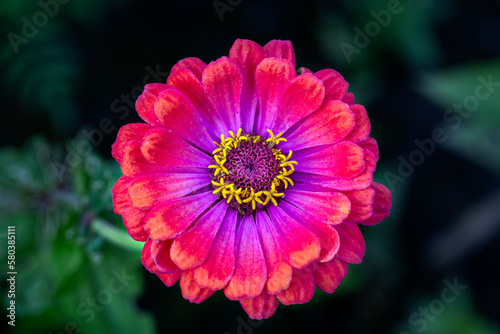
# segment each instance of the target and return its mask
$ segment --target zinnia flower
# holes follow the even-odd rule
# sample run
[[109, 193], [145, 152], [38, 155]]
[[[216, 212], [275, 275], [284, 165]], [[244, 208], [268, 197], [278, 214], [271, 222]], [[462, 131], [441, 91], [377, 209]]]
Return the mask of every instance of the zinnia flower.
[[366, 246], [358, 225], [374, 225], [389, 215], [391, 195], [386, 187], [372, 181], [379, 154], [376, 141], [369, 137], [371, 126], [364, 107], [355, 103], [353, 94], [347, 92], [348, 84], [338, 72], [328, 68], [315, 73], [303, 67], [296, 73], [294, 51], [290, 41], [273, 40], [263, 47], [250, 40], [237, 40], [227, 56], [207, 64], [197, 58], [184, 58], [173, 67], [166, 83], [148, 84], [136, 103], [138, 114], [146, 123], [127, 124], [120, 129], [112, 149], [113, 156], [120, 163], [123, 175], [113, 188], [114, 210], [120, 214], [129, 233], [136, 240], [145, 242], [142, 254], [143, 265], [170, 287], [179, 279], [183, 297], [198, 304], [222, 288], [228, 299], [238, 300], [251, 318], [264, 319], [274, 314], [280, 301], [284, 305], [306, 303], [313, 297], [315, 287], [332, 294], [347, 273], [349, 263], [361, 263]]

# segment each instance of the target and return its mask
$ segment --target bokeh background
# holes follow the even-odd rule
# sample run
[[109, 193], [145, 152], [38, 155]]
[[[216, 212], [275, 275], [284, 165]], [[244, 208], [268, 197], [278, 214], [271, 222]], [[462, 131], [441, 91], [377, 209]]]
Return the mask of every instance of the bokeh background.
[[[79, 0], [0, 0], [0, 51], [2, 118], [0, 128], [0, 266], [2, 315], [1, 332], [13, 333], [421, 333], [487, 334], [500, 332], [500, 0], [465, 1], [437, 0], [284, 1], [244, 0], [197, 1]], [[381, 157], [374, 177], [393, 191], [392, 216], [376, 226], [363, 229], [367, 246], [363, 264], [350, 266], [348, 276], [332, 296], [318, 290], [310, 304], [280, 307], [274, 316], [262, 322], [250, 322], [238, 303], [229, 301], [220, 292], [198, 306], [183, 299], [178, 285], [169, 289], [140, 264], [140, 245], [127, 236], [120, 217], [112, 212], [110, 189], [120, 174], [119, 165], [111, 159], [110, 148], [121, 125], [140, 121], [132, 105], [145, 83], [164, 81], [171, 67], [181, 58], [196, 55], [207, 63], [227, 54], [235, 38], [249, 38], [263, 45], [272, 39], [290, 39], [294, 44], [298, 66], [306, 66], [314, 71], [332, 67], [343, 74], [358, 102], [366, 106], [372, 123], [372, 134], [379, 142]], [[16, 327], [8, 326], [8, 306], [7, 225], [16, 227]], [[397, 10], [377, 24], [377, 13], [390, 8]], [[429, 140], [437, 130], [439, 140]]]

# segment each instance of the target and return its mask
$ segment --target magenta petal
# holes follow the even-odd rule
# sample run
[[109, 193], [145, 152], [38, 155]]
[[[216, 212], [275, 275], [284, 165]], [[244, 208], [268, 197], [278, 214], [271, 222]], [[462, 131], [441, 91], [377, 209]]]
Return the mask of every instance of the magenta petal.
[[350, 263], [357, 264], [361, 263], [365, 250], [365, 243], [363, 237], [359, 228], [357, 224], [352, 222], [345, 222], [341, 224], [334, 227], [337, 231], [339, 235], [340, 239], [340, 247], [337, 253], [336, 257], [341, 260]]
[[287, 40], [286, 41], [280, 40], [272, 40], [266, 44], [263, 48], [266, 53], [268, 57], [273, 57], [288, 60], [293, 66], [295, 69], [295, 56], [293, 46], [291, 42]]
[[194, 268], [202, 264], [207, 259], [213, 242], [221, 224], [224, 216], [227, 210], [227, 204], [223, 201], [222, 201], [200, 218], [192, 228], [183, 233], [175, 239], [172, 247], [171, 254], [173, 260], [181, 269], [185, 270]]
[[345, 138], [353, 129], [355, 125], [355, 120], [354, 115], [345, 103], [338, 101], [328, 101], [319, 109], [312, 114], [293, 132], [285, 137], [289, 140], [281, 145], [282, 150], [295, 150], [322, 145], [334, 144]]
[[134, 178], [142, 174], [155, 173], [160, 172], [169, 171], [169, 167], [160, 166], [152, 163], [147, 160], [142, 153], [141, 148], [142, 142], [134, 140], [133, 141], [129, 141], [123, 146], [122, 153], [122, 160], [120, 166], [123, 174], [129, 176], [130, 178]]
[[251, 319], [258, 320], [266, 319], [273, 315], [276, 311], [279, 303], [277, 298], [273, 295], [264, 292], [258, 296], [253, 298], [241, 299], [240, 303], [245, 311]]
[[148, 131], [152, 129], [150, 125], [142, 123], [134, 123], [125, 125], [118, 131], [117, 138], [115, 142], [112, 147], [112, 155], [120, 164], [121, 162], [123, 146], [129, 141], [136, 140], [141, 141], [144, 136]]
[[156, 126], [160, 125], [154, 111], [154, 104], [158, 95], [164, 90], [170, 87], [166, 84], [154, 83], [152, 84], [147, 84], [144, 89], [144, 92], [140, 95], [135, 104], [137, 112], [142, 119], [152, 126]]
[[235, 257], [235, 269], [232, 277], [228, 284], [224, 289], [224, 293], [228, 299], [235, 300], [246, 298], [252, 298], [261, 294], [267, 279], [267, 271], [265, 259], [253, 217], [247, 215], [242, 217], [236, 236]]
[[374, 155], [376, 161], [380, 160], [379, 159], [379, 152], [378, 145], [375, 139], [371, 137], [368, 137], [367, 139], [358, 143], [359, 146], [366, 150], [370, 150]]
[[354, 94], [350, 92], [347, 92], [343, 99], [341, 100], [345, 103], [350, 105], [355, 103], [355, 101]]
[[144, 230], [144, 220], [149, 211], [137, 209], [132, 207], [128, 207], [130, 208], [126, 209], [122, 216], [124, 224], [129, 234], [134, 240], [139, 241], [146, 241], [150, 235]]
[[151, 256], [151, 249], [152, 241], [150, 238], [144, 245], [141, 254], [141, 261], [145, 268], [152, 273], [161, 273], [152, 257]]
[[312, 263], [309, 267], [313, 274], [315, 281], [315, 285], [321, 290], [327, 293], [333, 293], [337, 288], [340, 284], [341, 280], [347, 275], [348, 271], [348, 266], [346, 262], [336, 259], [332, 259], [331, 261], [320, 263], [322, 262], [316, 262]]
[[322, 80], [325, 87], [325, 101], [334, 100], [342, 100], [346, 94], [348, 89], [349, 85], [339, 73], [331, 69], [325, 69], [319, 71], [315, 73], [315, 76]]
[[200, 266], [192, 270], [194, 279], [197, 285], [202, 288], [206, 288], [214, 290], [220, 290], [229, 282], [233, 275], [235, 267], [235, 239], [237, 220], [237, 210], [228, 210], [225, 216], [221, 226], [214, 240], [207, 260]]
[[170, 256], [170, 251], [172, 244], [173, 240], [157, 241], [153, 240], [151, 246], [151, 256], [155, 262], [156, 265], [161, 272], [172, 273], [180, 271], [180, 269], [172, 260]]
[[254, 131], [259, 135], [268, 136], [267, 129], [269, 129], [274, 121], [276, 114], [281, 106], [280, 104], [282, 99], [286, 84], [291, 80], [296, 77], [296, 73], [294, 67], [289, 61], [275, 58], [266, 58], [257, 66], [255, 75], [257, 91], [259, 96], [259, 112], [257, 116]]
[[256, 109], [257, 108], [258, 98], [255, 80], [255, 73], [257, 65], [266, 57], [266, 55], [262, 47], [254, 41], [238, 39], [233, 45], [229, 53], [229, 59], [239, 66], [243, 75], [243, 83], [241, 97], [241, 119], [243, 131], [245, 133], [252, 133]]
[[180, 282], [180, 286], [182, 293], [183, 297], [193, 303], [199, 304], [214, 294], [215, 290], [206, 289], [204, 288], [200, 288], [195, 282], [193, 278], [193, 273], [190, 269], [186, 271], [183, 271], [181, 277]]
[[144, 227], [154, 240], [164, 240], [174, 238], [186, 230], [195, 220], [195, 219], [213, 203], [216, 197], [210, 193], [203, 193], [203, 194], [171, 199], [155, 206], [146, 217]]
[[228, 128], [236, 131], [241, 127], [240, 106], [240, 102], [243, 80], [243, 76], [238, 66], [226, 57], [222, 57], [216, 61], [209, 64], [203, 72], [202, 81], [203, 87], [209, 99], [215, 108], [220, 118], [225, 121]]
[[319, 151], [312, 151], [312, 153], [302, 151], [295, 154], [295, 159], [301, 161], [294, 170], [301, 172], [313, 173], [339, 179], [351, 179], [361, 174], [365, 168], [364, 154], [363, 149], [354, 143], [349, 141], [344, 141]]
[[179, 70], [183, 68], [189, 69], [201, 82], [202, 74], [207, 65], [200, 59], [196, 57], [189, 57], [181, 60], [174, 65], [171, 70], [170, 73], [174, 73]]
[[372, 215], [372, 210], [375, 192], [372, 188], [366, 188], [366, 189], [347, 192], [343, 192], [349, 199], [351, 203], [351, 208], [349, 216], [348, 216], [345, 221], [358, 222], [362, 221], [368, 218]]
[[373, 212], [371, 216], [367, 219], [359, 222], [360, 224], [365, 225], [373, 225], [377, 224], [384, 219], [388, 217], [390, 213], [392, 196], [390, 191], [386, 187], [381, 184], [374, 182], [371, 186], [375, 191], [375, 196], [373, 204]]
[[293, 269], [293, 273], [291, 282], [289, 288], [280, 292], [276, 296], [282, 304], [286, 305], [297, 304], [301, 304], [309, 302], [312, 298], [314, 294], [315, 288], [314, 277], [310, 269], [306, 267], [307, 268], [301, 269]]
[[349, 106], [350, 107], [355, 116], [356, 122], [355, 128], [353, 130], [347, 137], [346, 140], [352, 141], [358, 143], [367, 139], [370, 133], [371, 129], [371, 124], [368, 117], [366, 110], [362, 105], [354, 104]]
[[280, 107], [277, 111], [274, 123], [271, 128], [275, 133], [284, 132], [294, 124], [306, 116], [317, 110], [322, 104], [324, 96], [324, 88], [322, 82], [312, 74], [302, 74], [291, 80], [286, 86], [284, 90], [282, 99], [280, 103]]
[[131, 206], [131, 202], [128, 193], [128, 186], [131, 180], [132, 179], [124, 175], [119, 178], [115, 184], [112, 189], [113, 206], [115, 214], [123, 214], [126, 209]]
[[166, 273], [156, 273], [156, 274], [167, 287], [171, 287], [172, 286], [179, 280], [181, 273], [182, 272], [178, 272], [174, 273], [170, 273], [172, 274]]
[[208, 152], [213, 152], [214, 145], [200, 114], [189, 99], [181, 91], [173, 89], [167, 89], [160, 93], [155, 103], [154, 107], [155, 113], [162, 125], [184, 139], [194, 144]]

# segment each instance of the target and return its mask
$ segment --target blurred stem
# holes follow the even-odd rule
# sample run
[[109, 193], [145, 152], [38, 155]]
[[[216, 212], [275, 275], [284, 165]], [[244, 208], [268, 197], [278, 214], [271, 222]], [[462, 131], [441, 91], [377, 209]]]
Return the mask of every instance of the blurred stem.
[[139, 242], [132, 239], [129, 234], [113, 225], [101, 218], [95, 218], [91, 224], [91, 230], [99, 235], [112, 244], [119, 247], [124, 249], [136, 251], [141, 252], [144, 244], [143, 242]]

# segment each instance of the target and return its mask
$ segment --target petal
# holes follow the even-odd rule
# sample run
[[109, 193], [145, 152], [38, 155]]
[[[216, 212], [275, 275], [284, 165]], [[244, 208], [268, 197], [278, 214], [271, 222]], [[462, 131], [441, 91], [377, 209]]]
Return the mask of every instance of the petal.
[[141, 261], [145, 268], [152, 273], [161, 273], [152, 257], [151, 256], [151, 249], [152, 241], [150, 238], [144, 245], [141, 254]]
[[321, 248], [320, 242], [317, 236], [283, 211], [278, 205], [273, 207], [268, 207], [267, 210], [273, 223], [280, 229], [284, 240], [281, 241], [280, 246], [281, 250], [289, 252], [287, 258], [291, 266], [298, 268], [303, 268], [319, 257]]
[[233, 45], [229, 53], [229, 59], [239, 66], [243, 75], [243, 83], [241, 97], [241, 119], [243, 131], [245, 133], [252, 133], [253, 129], [255, 114], [258, 102], [258, 98], [255, 80], [255, 73], [257, 65], [266, 57], [266, 55], [262, 47], [258, 44], [250, 40], [237, 39]]
[[292, 268], [288, 263], [288, 258], [281, 247], [282, 237], [280, 236], [281, 232], [277, 226], [273, 224], [265, 212], [259, 211], [261, 212], [256, 212], [256, 224], [259, 234], [266, 262], [268, 275], [266, 285], [264, 291], [270, 294], [275, 294], [289, 286], [292, 274]]
[[203, 120], [200, 114], [189, 99], [183, 93], [176, 89], [165, 89], [158, 97], [154, 106], [155, 113], [162, 125], [184, 139], [209, 152], [213, 151], [214, 145], [210, 136], [207, 131]]
[[384, 219], [389, 216], [391, 207], [392, 194], [386, 187], [381, 184], [374, 182], [371, 187], [374, 189], [375, 193], [373, 204], [373, 212], [371, 216], [367, 219], [359, 222], [360, 224], [367, 225], [373, 225], [377, 224]]
[[343, 192], [348, 197], [351, 204], [351, 208], [349, 216], [345, 220], [353, 222], [358, 222], [364, 220], [368, 218], [372, 215], [372, 210], [375, 192], [372, 188], [368, 188], [361, 190], [357, 190], [349, 192]]
[[345, 222], [335, 227], [340, 237], [340, 247], [337, 253], [336, 258], [349, 263], [358, 264], [362, 262], [362, 258], [364, 254], [365, 250], [365, 243], [363, 237], [359, 228], [357, 224], [353, 222]]
[[238, 66], [226, 57], [222, 57], [216, 61], [210, 63], [203, 72], [202, 83], [204, 89], [207, 96], [216, 110], [220, 119], [226, 122], [227, 128], [236, 131], [241, 127], [240, 108], [240, 99], [243, 81], [243, 76]]
[[147, 84], [144, 88], [144, 92], [140, 95], [135, 104], [136, 109], [139, 115], [144, 121], [153, 126], [157, 126], [160, 125], [159, 121], [155, 114], [154, 109], [154, 104], [157, 98], [158, 94], [169, 87], [167, 84], [155, 83]]
[[314, 276], [309, 268], [299, 269], [294, 268], [292, 278], [290, 285], [287, 289], [280, 292], [276, 295], [280, 302], [285, 305], [296, 304], [301, 304], [309, 302], [312, 298], [314, 294], [315, 287], [314, 282]]
[[289, 135], [285, 134], [288, 141], [281, 146], [282, 150], [295, 150], [322, 145], [334, 144], [345, 138], [353, 129], [355, 125], [355, 120], [354, 115], [345, 103], [338, 101], [327, 101], [320, 109], [316, 111], [301, 124], [297, 129]]
[[227, 210], [225, 217], [212, 245], [209, 255], [204, 264], [193, 270], [193, 277], [197, 285], [202, 288], [206, 288], [214, 290], [222, 289], [229, 281], [233, 274], [235, 266], [235, 256], [234, 252], [237, 217], [237, 210]]
[[156, 273], [156, 274], [162, 281], [166, 286], [170, 287], [174, 285], [179, 279], [181, 274], [181, 272], [177, 272], [175, 273], [170, 273], [172, 274], [166, 273]]
[[339, 73], [331, 69], [324, 69], [315, 73], [315, 76], [322, 80], [325, 88], [325, 101], [332, 100], [342, 100], [346, 94], [348, 89], [349, 85]]
[[203, 193], [203, 194], [171, 199], [155, 206], [146, 217], [144, 226], [146, 231], [150, 234], [153, 240], [164, 240], [173, 238], [183, 232], [194, 222], [196, 218], [214, 202], [216, 196], [210, 193]]
[[171, 252], [172, 260], [183, 270], [195, 268], [203, 263], [208, 257], [212, 244], [221, 224], [227, 209], [227, 204], [223, 201], [222, 201], [200, 218], [193, 227], [176, 238], [173, 244]]
[[289, 61], [295, 69], [295, 56], [293, 46], [291, 42], [287, 40], [283, 41], [284, 40], [272, 40], [266, 44], [263, 48], [266, 53], [268, 57], [273, 57], [281, 59], [285, 59]]
[[192, 193], [206, 185], [210, 184], [211, 179], [209, 174], [171, 173], [154, 173], [152, 174], [147, 174], [136, 177], [129, 185], [128, 192], [132, 203], [134, 207], [142, 209], [149, 209], [158, 204], [165, 201]]
[[134, 140], [128, 142], [123, 146], [122, 155], [122, 160], [120, 166], [123, 173], [131, 178], [134, 178], [142, 174], [155, 173], [164, 171], [168, 171], [168, 168], [154, 164], [150, 162], [146, 159], [142, 153], [141, 148], [142, 142]]
[[204, 288], [200, 288], [195, 282], [193, 278], [193, 272], [190, 270], [186, 271], [183, 271], [181, 277], [180, 282], [180, 286], [182, 293], [183, 297], [193, 303], [199, 304], [214, 294], [215, 290], [206, 289]]
[[321, 250], [318, 260], [322, 262], [331, 260], [335, 255], [339, 248], [339, 236], [336, 230], [331, 226], [322, 223], [313, 217], [313, 216], [306, 213], [286, 202], [281, 202], [280, 206], [287, 214], [293, 217], [301, 224], [317, 236], [320, 242]]
[[341, 100], [345, 103], [350, 105], [355, 103], [355, 101], [354, 94], [350, 92], [347, 92], [343, 99]]
[[139, 241], [147, 241], [149, 235], [144, 229], [144, 220], [149, 211], [137, 209], [132, 207], [128, 207], [130, 208], [126, 209], [122, 216], [124, 224], [129, 234], [134, 240]]
[[334, 225], [339, 224], [347, 217], [351, 209], [351, 205], [348, 198], [344, 194], [337, 192], [317, 192], [297, 190], [297, 186], [287, 190], [285, 201], [290, 203], [313, 216], [324, 224]]
[[114, 158], [121, 163], [122, 151], [123, 147], [128, 141], [135, 140], [141, 140], [148, 131], [152, 129], [150, 125], [142, 123], [134, 123], [130, 124], [127, 124], [120, 128], [118, 132], [116, 141], [113, 145], [112, 153]]
[[236, 235], [235, 258], [235, 269], [232, 277], [228, 284], [224, 289], [224, 293], [228, 299], [235, 300], [246, 298], [252, 298], [261, 294], [267, 279], [267, 271], [265, 259], [253, 217], [254, 216], [243, 216]]
[[378, 161], [379, 159], [379, 151], [377, 142], [374, 138], [370, 137], [367, 138], [367, 139], [358, 143], [359, 146], [366, 150], [366, 149], [371, 151], [374, 155], [375, 156], [375, 160]]
[[151, 256], [155, 262], [156, 265], [161, 272], [172, 273], [180, 271], [180, 269], [172, 260], [170, 256], [170, 251], [172, 244], [173, 240], [159, 241], [153, 239], [151, 246]]
[[347, 136], [346, 140], [352, 141], [357, 143], [363, 141], [368, 138], [371, 130], [371, 124], [368, 117], [366, 110], [362, 105], [356, 104], [352, 104], [354, 105], [350, 105], [351, 111], [354, 113], [356, 121], [356, 125], [352, 132]]
[[327, 293], [333, 293], [337, 288], [340, 284], [341, 280], [347, 275], [348, 271], [348, 266], [346, 262], [336, 259], [326, 262], [316, 262], [312, 263], [309, 267], [313, 274], [316, 286], [321, 290]]
[[324, 96], [324, 88], [322, 82], [312, 74], [303, 74], [296, 77], [287, 84], [284, 90], [282, 98], [280, 102], [280, 107], [277, 111], [275, 121], [271, 128], [275, 133], [284, 132], [298, 121], [316, 111], [322, 104]]
[[211, 164], [211, 158], [189, 144], [180, 137], [166, 129], [160, 128], [151, 129], [145, 136], [141, 148], [142, 153], [147, 160], [158, 165], [171, 166], [180, 166], [184, 168], [207, 168], [207, 166]]
[[131, 206], [131, 202], [128, 193], [128, 186], [131, 180], [130, 178], [124, 175], [119, 178], [115, 184], [112, 189], [113, 206], [115, 214], [123, 214], [126, 209]]
[[297, 171], [313, 173], [335, 178], [351, 179], [359, 175], [364, 171], [365, 167], [364, 153], [362, 148], [352, 142], [347, 141], [343, 141], [339, 143], [322, 150], [310, 153], [308, 152], [295, 152], [295, 159], [299, 162], [295, 169]]
[[208, 125], [208, 131], [214, 139], [219, 137], [222, 133], [226, 134], [228, 131], [227, 126], [219, 116], [214, 107], [206, 95], [200, 80], [187, 68], [182, 68], [169, 76], [167, 80], [168, 84], [178, 89], [185, 94], [202, 116]]
[[254, 131], [259, 135], [267, 135], [267, 129], [269, 129], [274, 121], [276, 114], [280, 107], [281, 100], [287, 83], [297, 76], [294, 67], [289, 61], [275, 58], [266, 58], [260, 62], [256, 69], [255, 76], [257, 90], [259, 98], [259, 111], [256, 120]]
[[172, 68], [170, 72], [171, 74], [183, 68], [187, 68], [188, 69], [201, 81], [202, 74], [207, 65], [200, 59], [196, 57], [189, 57], [181, 60], [175, 64]]
[[298, 72], [298, 74], [310, 73], [313, 74], [313, 72], [309, 69], [305, 67], [300, 67], [297, 72]]
[[279, 303], [277, 297], [264, 292], [258, 296], [253, 298], [241, 299], [240, 304], [251, 319], [258, 320], [266, 319], [273, 315], [276, 311]]

